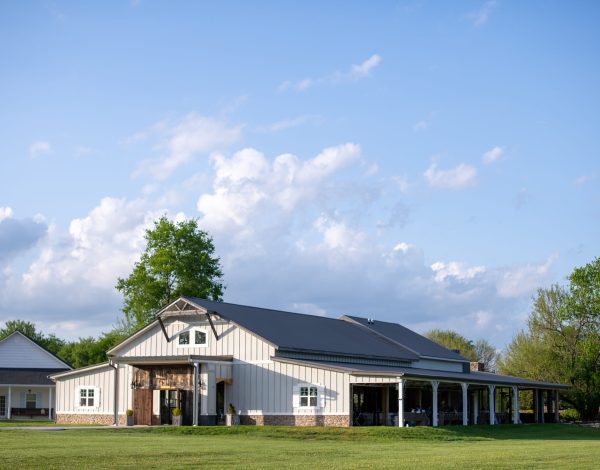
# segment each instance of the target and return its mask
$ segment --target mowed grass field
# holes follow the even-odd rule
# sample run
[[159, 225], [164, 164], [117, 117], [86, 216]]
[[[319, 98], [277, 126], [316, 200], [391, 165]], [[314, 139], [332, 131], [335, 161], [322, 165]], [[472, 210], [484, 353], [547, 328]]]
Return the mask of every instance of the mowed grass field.
[[213, 468], [299, 468], [307, 469], [350, 468], [540, 468], [548, 469], [567, 468], [600, 468], [600, 430], [572, 425], [490, 426], [431, 428], [310, 428], [241, 426], [232, 428], [212, 427], [90, 429], [50, 431], [0, 429], [0, 467], [13, 469], [22, 468], [181, 468], [190, 467]]

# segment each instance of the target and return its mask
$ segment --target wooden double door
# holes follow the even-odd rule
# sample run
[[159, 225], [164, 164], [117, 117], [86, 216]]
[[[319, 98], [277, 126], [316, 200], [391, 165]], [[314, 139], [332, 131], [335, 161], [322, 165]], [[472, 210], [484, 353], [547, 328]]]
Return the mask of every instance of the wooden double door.
[[[171, 424], [171, 409], [178, 406], [182, 411], [182, 424], [191, 426], [193, 418], [193, 392], [186, 390], [160, 390], [160, 411], [159, 424]], [[154, 391], [150, 389], [135, 389], [133, 397], [134, 425], [147, 425], [158, 424], [152, 422], [153, 406], [153, 399]]]

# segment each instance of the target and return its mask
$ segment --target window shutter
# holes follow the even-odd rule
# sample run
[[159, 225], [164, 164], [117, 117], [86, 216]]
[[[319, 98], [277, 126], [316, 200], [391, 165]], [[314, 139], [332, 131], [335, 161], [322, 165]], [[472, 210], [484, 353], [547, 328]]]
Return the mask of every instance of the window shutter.
[[292, 406], [295, 408], [299, 407], [299, 399], [300, 389], [299, 385], [295, 385], [294, 387], [293, 385], [293, 395]]
[[321, 408], [325, 408], [326, 402], [325, 392], [325, 388], [320, 386], [317, 387], [318, 401], [318, 406]]
[[101, 392], [99, 388], [95, 387], [94, 388], [94, 392], [97, 397], [94, 404], [95, 408], [99, 408], [101, 404]]
[[81, 387], [79, 386], [75, 388], [74, 404], [75, 408], [78, 408], [80, 405], [80, 393]]

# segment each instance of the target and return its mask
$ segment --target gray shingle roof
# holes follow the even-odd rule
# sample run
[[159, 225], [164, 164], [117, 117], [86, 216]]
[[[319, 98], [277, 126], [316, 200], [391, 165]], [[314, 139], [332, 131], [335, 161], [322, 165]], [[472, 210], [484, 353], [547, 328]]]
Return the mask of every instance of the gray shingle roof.
[[349, 318], [372, 330], [397, 342], [418, 353], [419, 355], [463, 361], [470, 361], [467, 358], [434, 342], [423, 336], [418, 334], [399, 324], [387, 322], [379, 321], [369, 324], [366, 318], [351, 316], [346, 316]]
[[0, 384], [5, 385], [54, 385], [54, 382], [47, 377], [49, 375], [70, 369], [65, 368], [61, 369], [22, 369], [0, 368]]
[[195, 304], [214, 312], [227, 319], [231, 320], [275, 345], [280, 349], [387, 358], [399, 360], [413, 361], [418, 359], [418, 355], [406, 348], [385, 339], [379, 335], [345, 321], [322, 317], [240, 305], [206, 300], [192, 297], [184, 297]]

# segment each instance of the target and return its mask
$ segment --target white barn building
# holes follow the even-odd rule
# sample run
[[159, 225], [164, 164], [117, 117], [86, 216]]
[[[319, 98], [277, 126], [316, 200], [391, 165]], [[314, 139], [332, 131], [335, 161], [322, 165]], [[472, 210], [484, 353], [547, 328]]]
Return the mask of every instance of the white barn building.
[[17, 331], [0, 341], [0, 419], [23, 418], [54, 418], [55, 398], [55, 383], [47, 377], [51, 374], [71, 369], [70, 366], [26, 336]]
[[[433, 425], [456, 424], [558, 421], [558, 391], [567, 386], [533, 381], [474, 370], [467, 359], [398, 324], [347, 316], [335, 319], [211, 301], [189, 297], [181, 297], [158, 313], [154, 321], [108, 351], [110, 362], [51, 375], [57, 386], [56, 418], [58, 423], [124, 424], [126, 410], [133, 409], [135, 424], [168, 424], [172, 422], [171, 410], [176, 407], [182, 410], [183, 424], [207, 425], [220, 423], [230, 403], [236, 408], [242, 424], [316, 425], [341, 426], [364, 425]], [[519, 414], [519, 391], [532, 390], [535, 400], [534, 413]]]

